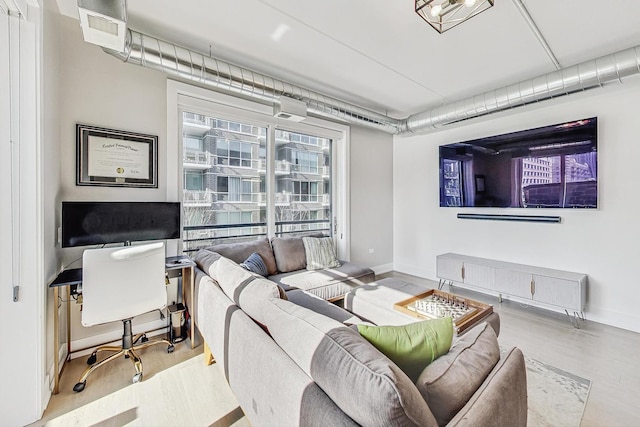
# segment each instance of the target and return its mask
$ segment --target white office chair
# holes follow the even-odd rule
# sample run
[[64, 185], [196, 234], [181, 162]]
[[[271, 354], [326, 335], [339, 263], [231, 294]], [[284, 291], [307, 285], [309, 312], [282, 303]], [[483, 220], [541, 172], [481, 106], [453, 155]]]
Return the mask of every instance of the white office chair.
[[[165, 267], [165, 250], [163, 242], [145, 245], [85, 250], [83, 257], [83, 271], [82, 294], [83, 298], [82, 323], [85, 327], [121, 320], [124, 327], [121, 347], [113, 346], [101, 346], [94, 351], [86, 362], [90, 365], [84, 372], [73, 390], [77, 392], [84, 390], [87, 377], [97, 368], [123, 355], [134, 363], [136, 373], [133, 378], [134, 384], [142, 379], [142, 362], [135, 351], [157, 344], [164, 343], [168, 345], [167, 351], [171, 353], [175, 347], [166, 339], [149, 341], [145, 334], [132, 335], [131, 318], [152, 311], [162, 309], [166, 306]], [[97, 354], [102, 351], [116, 352], [97, 362]], [[135, 345], [140, 340], [141, 344]]]

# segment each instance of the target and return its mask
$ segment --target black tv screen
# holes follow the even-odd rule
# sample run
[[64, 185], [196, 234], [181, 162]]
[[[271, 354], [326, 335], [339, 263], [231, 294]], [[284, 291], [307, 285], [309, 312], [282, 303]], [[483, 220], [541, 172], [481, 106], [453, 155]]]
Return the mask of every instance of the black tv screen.
[[522, 208], [597, 208], [597, 118], [589, 118], [564, 123], [445, 145], [439, 147], [440, 177], [440, 207], [499, 207]]
[[181, 224], [181, 204], [176, 202], [62, 202], [62, 247], [87, 246], [91, 245], [140, 241], [174, 239], [180, 238]]

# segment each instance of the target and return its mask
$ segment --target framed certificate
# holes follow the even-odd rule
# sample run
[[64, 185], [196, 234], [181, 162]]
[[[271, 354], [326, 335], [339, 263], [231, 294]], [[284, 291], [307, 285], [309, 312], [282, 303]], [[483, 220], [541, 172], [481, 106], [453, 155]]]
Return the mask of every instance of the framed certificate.
[[157, 171], [157, 136], [102, 128], [80, 124], [76, 124], [77, 156], [77, 168], [76, 185], [85, 185], [154, 188], [158, 188]]

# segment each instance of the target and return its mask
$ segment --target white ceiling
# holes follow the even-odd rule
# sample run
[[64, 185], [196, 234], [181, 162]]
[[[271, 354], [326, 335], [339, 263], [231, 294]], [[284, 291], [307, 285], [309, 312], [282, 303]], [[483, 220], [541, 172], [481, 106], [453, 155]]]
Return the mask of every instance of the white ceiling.
[[[406, 0], [128, 0], [128, 27], [240, 65], [395, 118], [405, 118], [411, 114], [549, 72], [557, 69], [518, 10], [513, 0], [496, 0], [495, 6], [444, 34], [439, 34], [414, 13], [414, 1]], [[531, 0], [523, 2], [562, 67], [568, 66], [640, 44], [640, 1], [622, 0]], [[76, 0], [57, 0], [60, 12], [78, 19]]]

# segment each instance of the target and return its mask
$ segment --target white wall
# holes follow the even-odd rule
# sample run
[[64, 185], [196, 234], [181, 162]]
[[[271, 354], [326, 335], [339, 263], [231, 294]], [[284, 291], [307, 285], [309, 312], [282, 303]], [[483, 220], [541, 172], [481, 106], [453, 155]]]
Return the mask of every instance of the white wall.
[[[60, 124], [60, 36], [57, 6], [55, 2], [45, 2], [43, 6], [43, 56], [42, 79], [43, 92], [42, 107], [43, 130], [42, 135], [42, 157], [46, 160], [42, 162], [43, 210], [43, 237], [45, 282], [48, 284], [54, 280], [59, 270], [59, 255], [57, 251], [57, 226], [60, 220], [60, 165], [61, 161]], [[46, 363], [45, 368], [50, 377], [52, 383], [54, 362], [53, 339], [53, 322], [48, 322], [46, 329]], [[47, 288], [47, 294], [45, 310], [46, 319], [52, 319], [54, 309], [57, 305], [53, 298], [53, 290]]]
[[4, 197], [0, 210], [0, 237], [0, 268], [3, 278], [0, 288], [0, 320], [12, 332], [9, 344], [5, 343], [0, 354], [0, 377], [11, 387], [3, 392], [0, 407], [3, 425], [25, 425], [39, 419], [44, 409], [45, 387], [45, 322], [43, 316], [45, 304], [45, 289], [43, 268], [42, 225], [42, 124], [41, 113], [42, 91], [41, 85], [42, 15], [40, 8], [31, 1], [24, 14], [0, 15], [0, 145], [3, 149], [0, 164], [0, 193]]
[[350, 162], [351, 242], [351, 262], [371, 267], [379, 274], [391, 270], [393, 255], [393, 169], [392, 159], [393, 153], [393, 135], [361, 127], [352, 126], [351, 131]]
[[[640, 315], [637, 309], [640, 292], [635, 274], [638, 263], [637, 243], [640, 239], [640, 227], [637, 222], [640, 209], [638, 162], [640, 158], [640, 126], [638, 100], [640, 96], [640, 83], [637, 77], [624, 83], [544, 102], [507, 112], [472, 120], [454, 127], [427, 134], [407, 137], [394, 136], [394, 196], [394, 270], [432, 279], [436, 278], [436, 255], [450, 252], [585, 273], [589, 276], [586, 315], [587, 319], [640, 332]], [[598, 116], [599, 206], [598, 210], [575, 210], [547, 209], [540, 211], [517, 209], [439, 208], [438, 145], [594, 116]], [[456, 219], [458, 212], [560, 215], [562, 220], [561, 224], [547, 224]]]
[[[58, 15], [60, 30], [60, 81], [59, 98], [60, 102], [59, 161], [60, 172], [59, 193], [55, 206], [56, 226], [60, 226], [60, 201], [86, 200], [109, 201], [165, 201], [167, 192], [166, 171], [166, 79], [163, 74], [123, 62], [103, 52], [100, 47], [84, 42], [78, 20]], [[76, 186], [76, 144], [75, 127], [77, 123], [154, 135], [158, 135], [158, 189], [152, 189]], [[123, 333], [120, 322], [86, 328], [81, 326], [79, 305], [72, 303], [71, 335], [74, 342], [71, 350], [100, 343], [106, 336], [93, 338], [102, 334], [112, 334], [116, 339]], [[60, 249], [60, 270], [63, 266], [73, 268], [81, 266], [80, 258], [85, 247]], [[148, 314], [137, 319], [137, 325], [159, 319], [157, 314]], [[66, 329], [62, 329], [60, 336], [64, 339]]]

